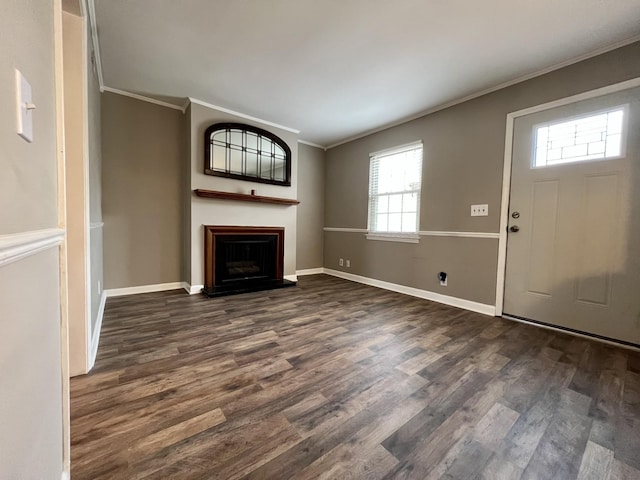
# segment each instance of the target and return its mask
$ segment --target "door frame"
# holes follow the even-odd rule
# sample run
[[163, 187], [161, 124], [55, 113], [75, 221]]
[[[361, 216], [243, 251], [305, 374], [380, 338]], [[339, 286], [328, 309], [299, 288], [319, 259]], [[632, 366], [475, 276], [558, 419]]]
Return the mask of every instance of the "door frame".
[[516, 118], [606, 95], [633, 88], [640, 87], [640, 76], [629, 80], [585, 92], [539, 105], [512, 112], [507, 114], [506, 122], [505, 145], [501, 204], [497, 270], [496, 295], [495, 316], [502, 316], [503, 312], [506, 274], [506, 259], [508, 234], [507, 230], [509, 218], [509, 205], [511, 189], [511, 177], [514, 122]]

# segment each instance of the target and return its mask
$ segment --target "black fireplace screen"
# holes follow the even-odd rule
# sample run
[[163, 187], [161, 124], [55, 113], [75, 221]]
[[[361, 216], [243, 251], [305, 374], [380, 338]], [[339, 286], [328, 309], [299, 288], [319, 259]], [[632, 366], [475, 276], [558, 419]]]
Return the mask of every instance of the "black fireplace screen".
[[276, 278], [277, 254], [277, 235], [217, 235], [215, 241], [215, 273], [216, 285], [221, 285], [233, 282], [245, 282], [270, 280]]

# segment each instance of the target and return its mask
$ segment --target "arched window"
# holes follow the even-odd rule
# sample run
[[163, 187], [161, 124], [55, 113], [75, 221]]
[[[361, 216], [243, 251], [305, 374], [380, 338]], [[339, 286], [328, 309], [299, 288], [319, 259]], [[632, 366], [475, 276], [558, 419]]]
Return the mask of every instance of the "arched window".
[[218, 123], [207, 128], [205, 134], [205, 174], [256, 182], [287, 186], [291, 186], [291, 151], [287, 144], [277, 136], [263, 129], [249, 125], [237, 123]]

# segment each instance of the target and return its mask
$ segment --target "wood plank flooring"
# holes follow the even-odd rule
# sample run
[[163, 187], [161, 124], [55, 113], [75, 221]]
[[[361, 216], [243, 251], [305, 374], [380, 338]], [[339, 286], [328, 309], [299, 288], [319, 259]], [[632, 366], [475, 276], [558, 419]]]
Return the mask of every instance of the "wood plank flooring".
[[72, 479], [479, 479], [640, 479], [640, 353], [497, 318], [489, 317], [323, 275], [300, 277], [299, 287], [213, 299], [176, 291], [108, 299], [96, 365], [89, 375], [71, 379]]

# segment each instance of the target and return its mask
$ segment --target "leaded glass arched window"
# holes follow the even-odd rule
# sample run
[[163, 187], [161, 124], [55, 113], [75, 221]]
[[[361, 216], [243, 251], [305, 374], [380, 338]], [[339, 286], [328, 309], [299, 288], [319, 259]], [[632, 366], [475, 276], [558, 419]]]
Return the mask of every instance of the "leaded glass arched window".
[[291, 150], [284, 141], [272, 133], [254, 126], [236, 123], [219, 123], [209, 126], [205, 133], [205, 174], [271, 184], [291, 186]]

